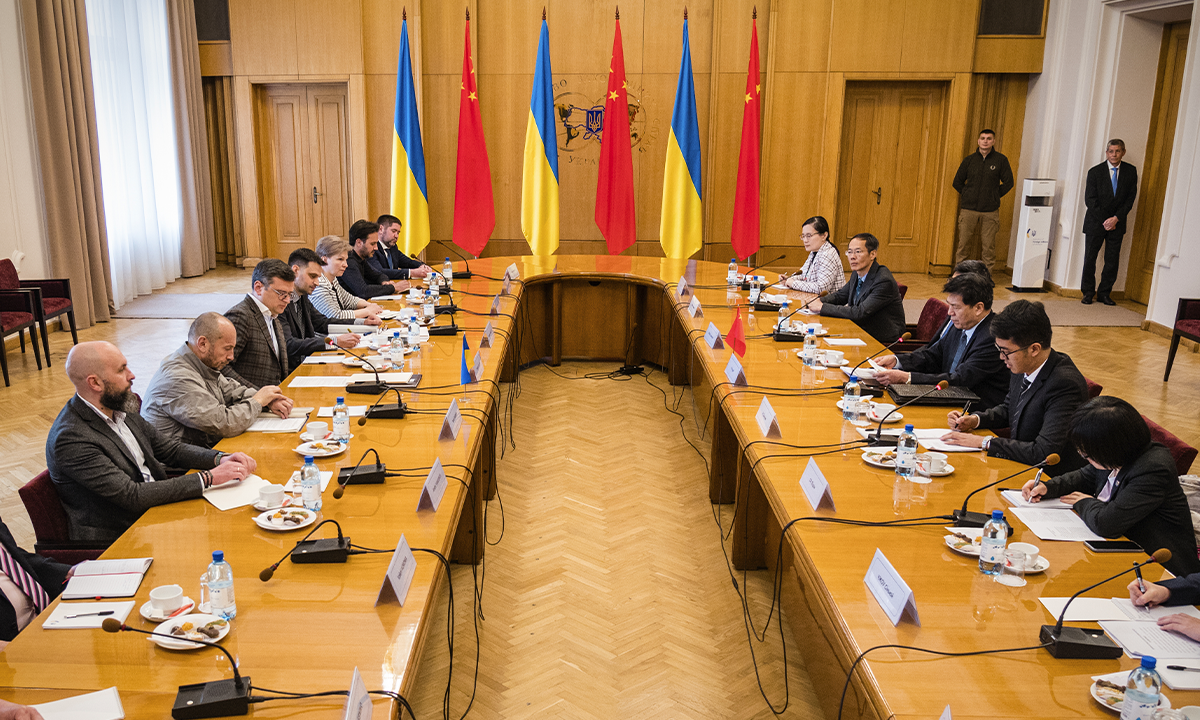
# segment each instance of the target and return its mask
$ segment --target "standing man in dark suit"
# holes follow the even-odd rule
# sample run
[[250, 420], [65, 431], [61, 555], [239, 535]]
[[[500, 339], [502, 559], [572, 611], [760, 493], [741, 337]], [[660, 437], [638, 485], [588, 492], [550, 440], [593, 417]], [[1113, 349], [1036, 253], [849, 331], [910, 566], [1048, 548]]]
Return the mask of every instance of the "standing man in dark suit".
[[[1117, 305], [1109, 296], [1118, 274], [1121, 245], [1126, 228], [1126, 219], [1135, 201], [1137, 192], [1137, 169], [1131, 164], [1121, 162], [1127, 150], [1122, 139], [1111, 139], [1106, 150], [1107, 161], [1089, 169], [1086, 180], [1085, 193], [1086, 210], [1083, 227], [1085, 238], [1085, 251], [1081, 285], [1083, 304], [1092, 304], [1095, 298], [1107, 305]], [[1104, 264], [1098, 289], [1095, 283], [1095, 265], [1102, 245], [1104, 245]]]
[[243, 300], [225, 313], [236, 329], [236, 343], [234, 360], [221, 371], [227, 376], [255, 389], [267, 386], [279, 386], [289, 373], [289, 365], [285, 334], [279, 318], [291, 300], [295, 275], [289, 266], [280, 259], [269, 258], [258, 263], [252, 274], [252, 289]]
[[22, 630], [61, 593], [64, 585], [72, 570], [71, 566], [26, 551], [18, 546], [7, 526], [0, 520], [0, 650]]
[[405, 280], [413, 278], [424, 278], [431, 272], [431, 268], [421, 261], [408, 257], [397, 247], [397, 240], [402, 224], [398, 218], [389, 214], [380, 215], [376, 222], [379, 227], [379, 242], [377, 250], [368, 259], [372, 266], [386, 277], [395, 280]]
[[905, 314], [898, 286], [888, 268], [876, 262], [879, 240], [870, 233], [860, 233], [851, 239], [846, 253], [852, 273], [849, 280], [840, 288], [824, 298], [811, 301], [808, 309], [823, 316], [850, 319], [883, 345], [893, 342], [905, 331]]
[[977, 137], [978, 150], [963, 160], [951, 184], [960, 196], [958, 222], [958, 244], [955, 262], [961, 262], [973, 256], [976, 232], [979, 237], [980, 257], [990, 273], [994, 264], [994, 239], [999, 226], [999, 210], [1001, 198], [1014, 188], [1014, 179], [1009, 162], [1005, 156], [994, 149], [995, 133], [989, 129], [983, 129]]
[[[286, 342], [289, 366], [296, 367], [309, 355], [315, 352], [340, 348], [354, 348], [359, 344], [359, 334], [346, 333], [335, 336], [329, 334], [330, 319], [315, 309], [308, 297], [320, 281], [322, 270], [321, 258], [310, 248], [298, 248], [289, 255], [288, 264], [295, 275], [292, 298], [280, 318]], [[357, 318], [352, 323], [359, 325], [367, 324], [367, 319]], [[376, 318], [374, 325], [380, 323]]]
[[883, 385], [912, 383], [932, 386], [944, 380], [953, 385], [966, 387], [980, 397], [979, 409], [984, 410], [1000, 404], [1006, 397], [1009, 384], [1005, 368], [991, 336], [993, 289], [990, 280], [974, 272], [952, 277], [945, 285], [951, 326], [947, 333], [931, 344], [905, 355], [884, 355], [876, 362], [887, 370], [876, 371], [873, 377]]
[[377, 224], [366, 220], [358, 220], [351, 226], [348, 239], [351, 246], [347, 259], [347, 266], [339, 280], [344, 289], [362, 299], [368, 300], [374, 297], [396, 294], [408, 289], [409, 282], [401, 280], [390, 280], [372, 265], [368, 260], [376, 251], [379, 240], [379, 229]]
[[[131, 386], [134, 376], [120, 350], [108, 342], [84, 342], [70, 349], [65, 372], [77, 391], [56, 418], [46, 441], [46, 463], [67, 514], [71, 541], [112, 543], [150, 507], [202, 496], [204, 489], [245, 478], [257, 468], [254, 460], [242, 452], [228, 454], [165, 438], [137, 414]], [[168, 478], [164, 466], [199, 470], [190, 474]]]
[[[959, 446], [982, 448], [990, 456], [1008, 459], [1030, 465], [1039, 463], [1052, 453], [1060, 455], [1060, 463], [1046, 468], [1047, 475], [1058, 475], [1083, 467], [1084, 461], [1069, 444], [1067, 432], [1071, 417], [1088, 398], [1086, 382], [1069, 357], [1051, 348], [1052, 326], [1041, 303], [1019, 300], [1010, 304], [992, 320], [991, 331], [999, 354], [1012, 374], [1007, 396], [1002, 403], [988, 410], [964, 416], [958, 411], [949, 412], [948, 419], [952, 431], [941, 439]], [[988, 437], [972, 434], [971, 429], [1005, 428], [1010, 430], [1010, 438]]]

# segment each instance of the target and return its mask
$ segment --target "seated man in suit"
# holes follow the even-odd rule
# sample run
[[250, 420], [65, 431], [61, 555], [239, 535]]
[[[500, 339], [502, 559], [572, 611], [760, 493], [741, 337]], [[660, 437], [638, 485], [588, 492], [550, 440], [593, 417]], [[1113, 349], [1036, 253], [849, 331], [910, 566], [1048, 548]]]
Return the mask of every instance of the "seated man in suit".
[[379, 296], [390, 295], [407, 290], [410, 283], [400, 280], [390, 280], [368, 262], [368, 258], [375, 254], [379, 239], [378, 224], [365, 220], [358, 220], [351, 226], [348, 239], [351, 247], [346, 268], [339, 279], [342, 286], [353, 295], [366, 300]]
[[1107, 538], [1127, 537], [1149, 553], [1164, 547], [1172, 552], [1172, 558], [1162, 565], [1176, 576], [1200, 572], [1200, 564], [1189, 506], [1179, 481], [1177, 467], [1171, 453], [1161, 444], [1152, 442], [1149, 427], [1137, 410], [1127, 402], [1114, 396], [1101, 396], [1090, 400], [1078, 409], [1069, 423], [1068, 436], [1072, 449], [1088, 463], [1078, 470], [1041, 482], [1031, 479], [1022, 488], [1025, 499], [1034, 502], [1055, 498], [1068, 505], [1094, 533]]
[[[319, 283], [322, 273], [322, 263], [320, 257], [310, 248], [298, 248], [289, 255], [288, 264], [295, 275], [292, 299], [281, 316], [289, 363], [293, 367], [300, 365], [307, 356], [315, 352], [339, 348], [354, 348], [358, 344], [359, 334], [346, 333], [335, 336], [329, 334], [330, 319], [315, 309], [308, 297]], [[350, 324], [363, 325], [367, 322], [365, 318], [355, 318]]]
[[254, 389], [269, 386], [278, 386], [288, 376], [290, 369], [284, 333], [279, 317], [291, 300], [295, 273], [281, 260], [270, 258], [257, 263], [252, 276], [252, 289], [242, 301], [224, 313], [236, 330], [236, 343], [233, 360], [221, 370], [226, 376]]
[[821, 300], [811, 301], [809, 309], [823, 316], [850, 319], [879, 342], [885, 344], [893, 343], [905, 330], [905, 314], [898, 286], [888, 268], [876, 262], [879, 240], [869, 233], [860, 233], [851, 239], [846, 253], [852, 273], [847, 283]]
[[221, 374], [221, 369], [233, 359], [236, 342], [236, 330], [227, 318], [217, 312], [205, 312], [190, 325], [187, 342], [163, 360], [151, 381], [142, 405], [141, 414], [167, 439], [210, 448], [223, 438], [236, 436], [247, 430], [265, 408], [284, 419], [290, 414], [292, 403], [276, 385], [264, 386], [257, 391]]
[[395, 280], [406, 280], [412, 278], [425, 278], [431, 271], [431, 267], [404, 254], [397, 246], [397, 240], [402, 224], [398, 218], [389, 214], [379, 216], [376, 222], [379, 227], [379, 242], [377, 250], [368, 258], [368, 262], [386, 277]]
[[877, 358], [877, 364], [889, 369], [874, 372], [874, 379], [885, 385], [910, 383], [933, 385], [945, 380], [954, 385], [967, 387], [980, 397], [979, 410], [988, 409], [1002, 402], [1008, 391], [1008, 378], [991, 334], [993, 290], [988, 280], [972, 272], [949, 279], [945, 285], [951, 329], [943, 336], [926, 346], [904, 356], [886, 355]]
[[[76, 391], [55, 420], [46, 442], [46, 464], [67, 513], [71, 541], [112, 543], [150, 507], [200, 497], [206, 488], [244, 479], [257, 468], [255, 461], [244, 453], [227, 454], [165, 438], [135, 412], [136, 399], [131, 391], [133, 376], [121, 351], [108, 342], [87, 342], [74, 346], [67, 357], [66, 372]], [[190, 474], [168, 479], [164, 466], [199, 469]]]
[[[1087, 387], [1083, 377], [1069, 357], [1051, 348], [1052, 326], [1041, 303], [1019, 300], [1010, 304], [991, 321], [991, 331], [1001, 358], [1012, 374], [1007, 397], [998, 405], [987, 410], [965, 416], [957, 410], [949, 413], [948, 420], [953, 431], [941, 438], [948, 443], [984, 449], [989, 456], [1000, 457], [1031, 465], [1039, 463], [1052, 453], [1060, 455], [1060, 463], [1045, 469], [1048, 475], [1063, 474], [1083, 466], [1084, 462], [1069, 446], [1067, 436], [1068, 423], [1075, 412], [1088, 398]], [[971, 429], [1009, 428], [1010, 438], [988, 437], [972, 434]]]
[[67, 579], [71, 575], [72, 567], [24, 550], [18, 546], [7, 526], [0, 520], [0, 651], [60, 594]]

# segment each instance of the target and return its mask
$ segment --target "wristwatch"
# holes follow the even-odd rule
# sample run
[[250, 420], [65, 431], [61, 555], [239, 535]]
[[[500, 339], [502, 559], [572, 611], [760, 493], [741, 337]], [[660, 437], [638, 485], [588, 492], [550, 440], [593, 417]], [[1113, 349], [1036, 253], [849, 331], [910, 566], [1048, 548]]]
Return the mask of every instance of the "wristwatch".
[[987, 451], [993, 438], [992, 436], [988, 436], [983, 439], [981, 447], [984, 451]]
[[214, 467], [219, 466], [224, 459], [229, 453], [218, 451], [214, 463]]

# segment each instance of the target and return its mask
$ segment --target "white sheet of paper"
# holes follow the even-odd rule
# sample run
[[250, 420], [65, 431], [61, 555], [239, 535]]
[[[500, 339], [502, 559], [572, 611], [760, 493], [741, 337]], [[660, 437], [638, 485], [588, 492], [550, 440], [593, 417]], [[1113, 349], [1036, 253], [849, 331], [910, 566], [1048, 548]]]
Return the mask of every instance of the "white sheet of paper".
[[837, 347], [841, 346], [850, 347], [864, 347], [868, 344], [864, 340], [857, 338], [829, 338], [827, 337], [822, 339], [829, 345]]
[[256, 474], [252, 474], [240, 482], [229, 483], [204, 490], [203, 497], [221, 512], [249, 505], [258, 499], [260, 489], [271, 483]]
[[860, 378], [867, 379], [872, 379], [875, 371], [868, 367], [859, 367], [856, 369], [849, 364], [842, 366], [841, 370], [848, 378], [853, 374]]
[[311, 355], [305, 358], [302, 364], [338, 364], [342, 363], [344, 356], [340, 354], [334, 355]]
[[[380, 381], [386, 383], [392, 383], [401, 384], [408, 383], [411, 379], [413, 373], [407, 372], [385, 372], [379, 374]], [[348, 378], [353, 382], [375, 382], [375, 373], [355, 373]]]
[[258, 417], [246, 431], [251, 432], [276, 433], [293, 433], [301, 431], [304, 427], [307, 421], [307, 417], [303, 416], [295, 418], [290, 417], [285, 419], [273, 415], [266, 417]]
[[1150, 655], [1156, 658], [1175, 658], [1193, 661], [1200, 661], [1200, 643], [1178, 634], [1162, 630], [1154, 622], [1125, 621], [1100, 621], [1100, 625], [1113, 640], [1122, 646], [1131, 657]]
[[[1129, 618], [1108, 598], [1078, 597], [1070, 605], [1064, 622], [1090, 622], [1104, 620], [1125, 620]], [[1065, 597], [1042, 597], [1038, 599], [1056, 621], [1069, 598]]]
[[[298, 490], [299, 476], [299, 470], [293, 472], [290, 479], [283, 485], [285, 492], [294, 493]], [[319, 471], [321, 492], [325, 492], [333, 476], [333, 471]]]
[[[348, 408], [348, 416], [353, 417], [364, 416], [368, 405], [349, 405]], [[334, 407], [329, 405], [328, 407], [320, 407], [317, 412], [317, 417], [325, 417], [332, 418]]]
[[1013, 507], [1026, 508], [1051, 509], [1063, 509], [1070, 510], [1071, 506], [1064, 503], [1057, 499], [1044, 499], [1036, 503], [1031, 503], [1025, 500], [1020, 490], [1002, 490], [1001, 497]]
[[1115, 597], [1110, 600], [1124, 614], [1111, 619], [1118, 620], [1126, 619], [1139, 621], [1156, 622], [1160, 618], [1175, 614], [1183, 614], [1200, 619], [1200, 611], [1194, 606], [1189, 605], [1181, 606], [1158, 606], [1151, 608], [1134, 606], [1131, 600], [1127, 597]]
[[1012, 513], [1018, 518], [1041, 540], [1075, 541], [1079, 542], [1104, 539], [1090, 530], [1074, 512], [1066, 513], [1057, 510], [1036, 508], [1012, 508]]
[[43, 720], [121, 720], [126, 716], [116, 686], [107, 689], [31, 706], [41, 714]]
[[[937, 439], [932, 439], [928, 440], [920, 440], [921, 444], [931, 451], [947, 453], [965, 453], [982, 452], [981, 448], [968, 447], [957, 445], [952, 445]], [[945, 430], [942, 434], [949, 431]]]
[[[135, 600], [114, 602], [61, 602], [43, 623], [43, 629], [100, 629], [105, 619], [114, 618], [123, 624], [134, 608]], [[67, 619], [67, 616], [98, 612], [113, 611], [112, 615], [103, 616], [89, 615], [82, 617]]]
[[350, 382], [351, 378], [347, 376], [294, 376], [287, 386], [290, 388], [317, 388], [328, 387], [333, 388], [340, 387], [344, 387]]

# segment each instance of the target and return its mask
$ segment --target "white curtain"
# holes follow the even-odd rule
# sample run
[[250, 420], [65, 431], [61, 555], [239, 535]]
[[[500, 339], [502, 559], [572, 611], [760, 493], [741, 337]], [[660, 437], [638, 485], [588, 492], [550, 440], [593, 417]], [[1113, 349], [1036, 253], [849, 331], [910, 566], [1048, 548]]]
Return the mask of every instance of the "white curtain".
[[181, 275], [181, 187], [172, 99], [167, 21], [164, 0], [87, 0], [86, 7], [99, 142], [101, 178], [108, 239], [114, 304], [118, 309], [122, 304], [165, 285]]

